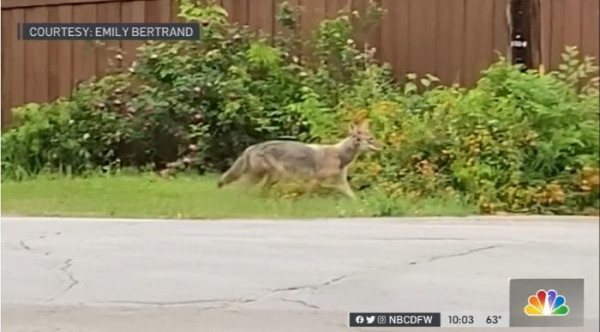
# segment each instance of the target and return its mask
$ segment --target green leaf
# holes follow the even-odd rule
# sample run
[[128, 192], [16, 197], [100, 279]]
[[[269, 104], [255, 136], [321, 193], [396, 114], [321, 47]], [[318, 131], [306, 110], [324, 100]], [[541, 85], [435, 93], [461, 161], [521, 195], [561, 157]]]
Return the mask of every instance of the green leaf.
[[404, 94], [407, 95], [411, 94], [412, 93], [417, 91], [417, 87], [414, 83], [410, 82], [409, 82], [405, 84], [404, 90]]

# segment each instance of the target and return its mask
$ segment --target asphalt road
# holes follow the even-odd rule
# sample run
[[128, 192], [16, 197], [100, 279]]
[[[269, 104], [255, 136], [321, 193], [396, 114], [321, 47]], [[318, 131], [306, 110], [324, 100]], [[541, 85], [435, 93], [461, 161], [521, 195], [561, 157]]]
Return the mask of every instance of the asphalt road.
[[[29, 331], [95, 332], [210, 331], [397, 331], [401, 328], [348, 328], [348, 312], [425, 312], [493, 314], [508, 317], [509, 278], [585, 278], [585, 303], [586, 327], [561, 329], [565, 331], [598, 331], [599, 227], [597, 218], [518, 218], [514, 217], [468, 218], [318, 220], [236, 221], [117, 220], [3, 217], [2, 222], [2, 332]], [[525, 331], [539, 331], [543, 329], [521, 329]]]

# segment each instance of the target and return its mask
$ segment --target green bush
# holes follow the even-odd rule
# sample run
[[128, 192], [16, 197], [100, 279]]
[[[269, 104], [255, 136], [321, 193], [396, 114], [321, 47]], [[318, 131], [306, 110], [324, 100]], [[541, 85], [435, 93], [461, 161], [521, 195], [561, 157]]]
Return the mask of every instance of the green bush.
[[[372, 118], [387, 146], [386, 151], [374, 157], [372, 161], [361, 163], [354, 181], [356, 186], [373, 183], [383, 187], [391, 196], [407, 196], [423, 197], [441, 195], [459, 195], [477, 203], [482, 212], [506, 211], [536, 213], [579, 213], [587, 208], [598, 209], [598, 115], [598, 91], [596, 78], [579, 88], [581, 81], [573, 82], [564, 79], [560, 72], [545, 75], [533, 71], [525, 72], [503, 60], [487, 69], [475, 87], [469, 90], [451, 88], [440, 86], [426, 91], [415, 99], [401, 98], [395, 101], [379, 101], [357, 116]], [[575, 70], [581, 80], [597, 70], [589, 58]], [[567, 63], [578, 56], [576, 50], [568, 49], [565, 57]]]
[[477, 85], [470, 89], [444, 86], [433, 76], [418, 77], [410, 73], [402, 87], [395, 84], [389, 66], [379, 64], [374, 58], [375, 50], [366, 45], [358, 46], [352, 38], [358, 34], [366, 35], [383, 12], [372, 3], [361, 16], [344, 10], [337, 18], [323, 21], [307, 42], [297, 38], [298, 10], [284, 3], [277, 9], [281, 32], [272, 38], [251, 32], [248, 28], [229, 23], [226, 11], [211, 3], [198, 6], [188, 0], [181, 2], [180, 14], [185, 20], [203, 22], [203, 36], [201, 41], [149, 42], [140, 47], [135, 63], [124, 73], [91, 80], [79, 86], [69, 99], [40, 105], [32, 104], [15, 109], [16, 126], [2, 134], [2, 169], [4, 177], [20, 179], [46, 170], [78, 174], [100, 169], [106, 171], [125, 166], [162, 170], [193, 169], [197, 171], [222, 171], [249, 145], [270, 139], [288, 138], [311, 142], [332, 143], [346, 135], [347, 123], [369, 118], [374, 132], [387, 146], [383, 152], [361, 159], [352, 167], [351, 182], [355, 188], [387, 199], [366, 199], [381, 206], [382, 214], [394, 215], [394, 198], [458, 200], [476, 203], [481, 212], [576, 213], [598, 209], [598, 82], [597, 69], [590, 58], [581, 59], [575, 48], [567, 48], [558, 71], [550, 73], [524, 71], [502, 59], [485, 70]]
[[2, 132], [2, 172], [4, 177], [20, 179], [34, 175], [44, 170], [78, 174], [101, 167], [119, 167], [119, 150], [131, 131], [127, 118], [122, 111], [123, 106], [118, 97], [129, 84], [126, 75], [114, 75], [79, 85], [69, 100], [60, 99], [52, 103], [41, 104], [28, 104], [14, 110], [13, 128]]

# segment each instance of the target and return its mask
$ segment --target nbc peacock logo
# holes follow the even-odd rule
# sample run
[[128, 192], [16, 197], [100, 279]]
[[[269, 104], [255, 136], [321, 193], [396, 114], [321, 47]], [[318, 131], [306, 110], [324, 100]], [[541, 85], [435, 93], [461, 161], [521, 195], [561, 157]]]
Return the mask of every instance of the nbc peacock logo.
[[547, 291], [540, 288], [535, 295], [531, 295], [528, 299], [528, 303], [524, 309], [525, 314], [529, 316], [565, 316], [569, 314], [569, 308], [566, 304], [566, 300], [564, 296], [560, 295], [553, 289]]

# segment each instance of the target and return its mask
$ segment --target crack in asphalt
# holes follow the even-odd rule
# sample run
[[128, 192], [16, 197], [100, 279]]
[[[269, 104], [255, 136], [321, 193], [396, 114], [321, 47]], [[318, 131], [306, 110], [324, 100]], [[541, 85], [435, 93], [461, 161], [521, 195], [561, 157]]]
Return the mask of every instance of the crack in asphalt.
[[438, 237], [383, 237], [381, 238], [363, 238], [366, 240], [389, 241], [424, 241], [464, 241], [469, 240], [471, 239], [465, 238], [460, 238]]
[[219, 303], [236, 302], [240, 300], [234, 299], [213, 299], [215, 300], [208, 299], [200, 300], [169, 301], [135, 301], [121, 300], [105, 301], [104, 303], [124, 304], [135, 305], [161, 306], [172, 306], [193, 304], [208, 303]]
[[312, 284], [282, 288], [273, 289], [268, 292], [272, 293], [275, 293], [282, 292], [299, 290], [304, 289], [315, 289], [336, 283], [348, 277], [347, 275], [344, 275], [337, 277], [318, 284]]
[[[225, 309], [237, 304], [243, 304], [255, 302], [274, 294], [309, 289], [316, 290], [323, 287], [337, 283], [353, 275], [364, 273], [364, 271], [348, 275], [343, 275], [315, 284], [309, 284], [272, 289], [268, 290], [263, 294], [253, 298], [221, 299], [203, 299], [176, 301], [138, 301], [120, 300], [106, 301], [102, 303], [122, 304], [127, 305], [154, 306], [164, 307], [167, 306], [180, 306], [196, 304], [201, 304], [216, 303], [221, 305], [200, 308], [204, 310]], [[468, 255], [476, 252], [488, 250], [500, 247], [500, 245], [493, 245], [489, 246], [481, 247], [470, 249], [465, 251], [452, 254], [431, 257], [425, 262], [432, 262], [437, 260]], [[316, 305], [311, 304], [302, 300], [279, 297], [279, 300], [287, 302], [296, 303], [308, 308], [315, 309], [321, 309]], [[67, 260], [62, 270], [67, 273], [66, 269], [70, 266], [71, 260]], [[416, 261], [408, 264], [415, 265], [421, 263]], [[76, 282], [66, 289], [65, 292], [76, 284]], [[72, 280], [77, 281], [74, 278]]]
[[[432, 262], [437, 260], [456, 257], [470, 255], [470, 254], [478, 252], [492, 249], [497, 248], [502, 246], [500, 245], [493, 245], [489, 246], [481, 247], [470, 249], [466, 251], [461, 252], [447, 255], [438, 256], [434, 256], [428, 259], [426, 262]], [[424, 262], [414, 261], [409, 263], [409, 265], [416, 265]]]
[[[315, 289], [336, 283], [347, 277], [346, 275], [333, 278], [318, 284], [312, 284], [267, 290], [263, 295], [252, 298], [224, 299], [204, 299], [175, 301], [140, 301], [118, 300], [105, 301], [101, 303], [108, 303], [129, 305], [152, 306], [157, 306], [161, 307], [170, 306], [177, 306], [207, 303], [219, 303], [223, 305], [219, 306], [215, 306], [203, 308], [201, 310], [221, 309], [228, 308], [236, 304], [243, 304], [255, 302], [274, 294], [283, 292], [307, 289]], [[317, 306], [304, 302], [305, 301], [284, 298], [280, 298], [280, 300], [291, 302], [299, 303], [312, 308], [318, 308]]]
[[280, 298], [281, 301], [288, 302], [297, 303], [309, 308], [316, 309], [320, 309], [320, 307], [306, 302], [301, 300], [290, 299], [286, 298]]
[[62, 296], [78, 284], [81, 282], [77, 279], [76, 279], [72, 272], [69, 270], [72, 266], [73, 259], [69, 258], [65, 260], [63, 264], [59, 269], [63, 274], [67, 276], [70, 282], [70, 283], [67, 287], [63, 289], [61, 293], [47, 300], [49, 302], [56, 300], [58, 297]]
[[68, 259], [67, 258], [60, 269], [64, 274], [66, 274], [69, 279], [71, 283], [62, 291], [61, 295], [63, 295], [79, 283], [79, 280], [76, 279], [71, 271], [67, 270], [72, 266], [72, 259]]
[[[34, 238], [30, 238], [27, 242], [24, 240], [20, 240], [19, 245], [24, 249], [28, 251], [41, 251], [39, 250], [33, 249], [29, 243], [34, 240], [42, 240], [47, 238], [50, 236], [57, 236], [63, 234], [60, 232], [56, 232], [52, 234], [44, 233], [43, 233]], [[50, 252], [45, 252], [46, 257], [49, 253]]]
[[235, 304], [241, 304], [253, 302], [257, 301], [258, 299], [251, 298], [249, 299], [240, 298], [238, 299], [200, 299], [194, 300], [172, 301], [139, 301], [119, 300], [105, 301], [101, 303], [107, 303], [128, 305], [149, 306], [165, 307], [172, 306], [182, 306], [196, 304], [212, 303], [221, 304], [207, 307], [199, 308], [201, 310], [205, 310], [224, 309], [229, 307]]
[[[309, 289], [316, 290], [323, 287], [337, 283], [353, 275], [364, 273], [365, 271], [349, 274], [339, 276], [320, 283], [300, 285], [281, 288], [269, 289], [263, 294], [253, 298], [219, 299], [197, 299], [177, 301], [139, 301], [119, 300], [105, 301], [102, 303], [108, 303], [128, 305], [153, 306], [165, 307], [166, 306], [181, 306], [197, 304], [208, 304], [213, 303], [218, 305], [200, 308], [198, 309], [203, 310], [225, 309], [237, 304], [243, 304], [255, 302], [275, 294]], [[424, 261], [414, 261], [409, 263], [409, 265], [415, 265], [427, 262], [432, 262], [437, 260], [468, 255], [474, 253], [500, 247], [500, 245], [490, 245], [492, 246], [479, 247], [456, 253], [438, 256], [433, 256]], [[70, 258], [65, 260], [60, 269], [70, 280], [70, 284], [64, 289], [60, 295], [56, 296], [49, 301], [55, 300], [58, 297], [63, 295], [76, 286], [79, 282], [70, 270], [73, 260]], [[302, 300], [280, 297], [278, 299], [285, 302], [296, 303], [308, 308], [315, 309], [320, 309], [318, 306]], [[466, 240], [463, 238], [441, 238], [424, 237], [420, 238], [409, 238], [413, 240]], [[26, 250], [33, 250], [23, 240], [19, 244]], [[376, 240], [407, 240], [404, 238], [380, 238]], [[53, 235], [59, 235], [62, 233], [58, 232]], [[40, 240], [46, 236], [39, 236]]]
[[[74, 275], [70, 269], [72, 266], [73, 261], [71, 258], [67, 258], [59, 269], [64, 275], [66, 275], [70, 283], [66, 287], [60, 294], [48, 299], [48, 301], [53, 301], [59, 297], [63, 295], [69, 291], [78, 284], [81, 282], [77, 279]], [[44, 256], [50, 256], [51, 252], [33, 248], [24, 241], [26, 240], [20, 240], [19, 245], [27, 251], [43, 253]], [[41, 240], [46, 239], [50, 236], [57, 236], [62, 234], [62, 232], [58, 231], [51, 234], [45, 233], [41, 234], [36, 237], [37, 240]]]
[[31, 247], [28, 246], [24, 241], [25, 240], [22, 240], [19, 242], [21, 246], [22, 247], [26, 250], [29, 251], [31, 250]]
[[[135, 301], [123, 300], [105, 301], [104, 303], [147, 306], [181, 306], [197, 304], [208, 304], [213, 303], [218, 305], [200, 308], [198, 309], [203, 310], [225, 309], [235, 305], [255, 302], [275, 294], [309, 289], [316, 290], [323, 287], [337, 283], [353, 275], [364, 273], [364, 271], [348, 275], [342, 275], [325, 281], [320, 283], [294, 286], [266, 290], [264, 294], [251, 298], [221, 299], [197, 299], [177, 301]], [[490, 245], [492, 246], [479, 247], [456, 253], [438, 256], [433, 256], [424, 261], [413, 261], [408, 264], [413, 265], [449, 258], [463, 256], [478, 252], [493, 249], [501, 246], [499, 245]], [[69, 278], [70, 284], [58, 295], [48, 301], [52, 301], [68, 292], [80, 282], [70, 270], [74, 261], [70, 258], [65, 260], [59, 270]], [[442, 237], [438, 238], [430, 237], [404, 238], [385, 238], [369, 239], [386, 241], [403, 240], [440, 240], [444, 241], [451, 240], [466, 240], [463, 238], [446, 238]], [[292, 303], [296, 303], [308, 308], [315, 309], [320, 309], [317, 305], [311, 304], [302, 300], [280, 297], [279, 296], [278, 300]], [[23, 239], [20, 242], [21, 247], [29, 251], [33, 250]], [[37, 239], [45, 239], [47, 235], [43, 234]], [[59, 231], [52, 235], [61, 235]], [[50, 253], [46, 251], [46, 256]]]

